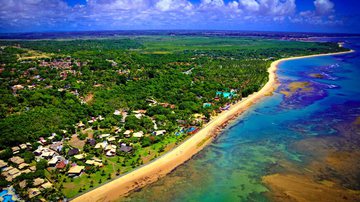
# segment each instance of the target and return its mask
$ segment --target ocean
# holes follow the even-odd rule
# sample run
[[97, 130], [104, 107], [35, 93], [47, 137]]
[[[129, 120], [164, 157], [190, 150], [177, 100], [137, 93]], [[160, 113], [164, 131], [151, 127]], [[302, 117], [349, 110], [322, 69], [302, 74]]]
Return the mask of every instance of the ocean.
[[342, 55], [324, 56], [287, 61], [280, 64], [277, 72], [280, 83], [279, 87], [272, 95], [267, 97], [243, 114], [232, 124], [228, 126], [216, 140], [184, 164], [180, 166], [171, 173], [158, 181], [132, 193], [127, 197], [118, 200], [123, 201], [274, 201], [285, 201], [300, 199], [322, 201], [332, 200], [345, 201], [351, 201], [360, 200], [360, 63], [360, 38], [322, 39], [317, 40], [345, 41], [345, 46], [355, 50], [356, 52]]

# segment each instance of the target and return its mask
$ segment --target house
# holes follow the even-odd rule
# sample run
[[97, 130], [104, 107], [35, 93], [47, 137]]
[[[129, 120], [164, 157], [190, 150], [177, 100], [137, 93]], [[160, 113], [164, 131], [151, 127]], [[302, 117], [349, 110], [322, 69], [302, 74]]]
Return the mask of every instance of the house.
[[21, 150], [23, 150], [27, 149], [27, 145], [25, 144], [20, 144], [19, 146]]
[[81, 122], [83, 121], [81, 121], [76, 125], [80, 128], [86, 127], [84, 126], [86, 125]]
[[121, 113], [119, 110], [115, 110], [115, 112], [113, 114], [118, 116], [122, 114]]
[[39, 146], [38, 149], [37, 149], [33, 152], [36, 156], [40, 156], [41, 155], [43, 150], [42, 146]]
[[28, 165], [30, 164], [25, 163], [21, 163], [18, 167], [21, 171], [23, 169], [30, 166]]
[[109, 145], [105, 148], [106, 154], [106, 156], [111, 157], [115, 155], [116, 153], [116, 147], [117, 149], [116, 145]]
[[56, 136], [56, 133], [52, 133], [50, 137], [46, 138], [49, 140], [50, 140], [51, 143], [55, 138]]
[[96, 145], [96, 140], [94, 139], [88, 139], [87, 142], [89, 144], [92, 146]]
[[78, 160], [82, 160], [85, 159], [86, 155], [84, 154], [77, 154], [79, 155], [74, 155], [74, 158]]
[[7, 166], [8, 164], [4, 161], [0, 159], [0, 169], [1, 169]]
[[26, 169], [21, 171], [22, 174], [26, 174], [32, 172], [30, 169]]
[[126, 118], [128, 115], [129, 114], [125, 111], [124, 111], [121, 113], [122, 117], [121, 121], [123, 124], [124, 122], [125, 124]]
[[54, 186], [51, 184], [53, 183], [47, 182], [41, 185], [42, 190], [43, 189], [50, 189]]
[[49, 159], [53, 157], [55, 153], [54, 151], [47, 150], [43, 150], [43, 154], [42, 152], [41, 157], [46, 158], [44, 159]]
[[67, 154], [69, 155], [67, 156], [73, 156], [79, 154], [80, 150], [79, 152], [79, 149], [75, 148], [73, 148], [69, 150]]
[[18, 176], [21, 175], [20, 169], [19, 171], [17, 168], [16, 168], [9, 166], [10, 167], [6, 167], [5, 170], [4, 168], [1, 174], [5, 177], [6, 180], [10, 182]]
[[135, 117], [138, 119], [142, 119], [140, 118], [145, 115], [142, 114], [135, 114]]
[[117, 146], [115, 145], [107, 145], [104, 150], [107, 151], [113, 149], [115, 149], [116, 151]]
[[157, 130], [159, 131], [155, 131], [154, 130], [153, 135], [159, 136], [157, 135], [162, 135], [166, 133], [166, 130]]
[[19, 164], [24, 163], [24, 159], [18, 156], [15, 156], [9, 159], [12, 163], [13, 163], [17, 165], [21, 165]]
[[80, 175], [83, 170], [84, 170], [85, 166], [76, 166], [78, 165], [71, 167], [68, 172], [68, 175], [71, 176], [76, 176]]
[[116, 138], [113, 136], [110, 137], [109, 138], [108, 136], [107, 141], [111, 142], [116, 141]]
[[55, 143], [51, 144], [49, 148], [54, 151], [56, 152], [60, 152], [62, 149], [62, 147], [63, 143], [61, 142], [53, 142]]
[[63, 146], [62, 147], [63, 143], [61, 142], [53, 142], [55, 143], [51, 144], [49, 148], [54, 151], [56, 152], [60, 152], [62, 150]]
[[97, 162], [100, 162], [101, 164], [102, 160], [96, 157], [92, 157], [92, 161], [93, 160]]
[[36, 170], [36, 166], [31, 166], [29, 169], [33, 172], [37, 171]]
[[110, 134], [101, 134], [100, 136], [99, 134], [99, 139], [106, 138], [110, 136]]
[[158, 130], [158, 126], [157, 125], [156, 120], [152, 120], [152, 121], [154, 125], [154, 130]]
[[26, 145], [28, 148], [32, 148], [32, 147], [31, 143], [27, 142]]
[[106, 156], [111, 157], [115, 156], [116, 152], [116, 150], [114, 149], [112, 149], [106, 152]]
[[65, 161], [60, 161], [56, 166], [57, 169], [61, 170], [65, 168], [66, 166], [66, 165]]
[[17, 168], [13, 168], [7, 171], [9, 175], [13, 177], [14, 178], [15, 178], [14, 175], [18, 175], [16, 174], [20, 173], [20, 169], [19, 171]]
[[108, 145], [107, 141], [103, 141], [102, 143], [98, 143], [95, 145], [95, 149], [99, 149], [102, 148], [102, 149], [106, 148], [107, 144]]
[[144, 136], [144, 132], [142, 131], [138, 131], [140, 132], [133, 133], [133, 137], [135, 137], [139, 138]]
[[114, 129], [115, 134], [119, 133], [119, 131], [120, 133], [122, 129], [116, 126]]
[[53, 157], [52, 159], [48, 161], [48, 165], [52, 167], [56, 166], [56, 165], [59, 161], [60, 159], [56, 157]]
[[47, 143], [47, 141], [42, 137], [39, 138], [39, 143], [43, 145], [46, 145]]
[[40, 186], [41, 184], [45, 183], [45, 180], [41, 178], [37, 178], [33, 180], [33, 186], [36, 187]]
[[26, 180], [22, 180], [24, 181], [19, 182], [19, 187], [23, 189], [26, 188], [27, 184]]
[[28, 193], [29, 199], [33, 198], [41, 194], [40, 190], [36, 188], [30, 188], [28, 191]]
[[11, 148], [13, 153], [14, 154], [15, 154], [19, 153], [20, 149], [20, 147], [16, 146], [15, 146]]
[[125, 137], [130, 137], [130, 134], [133, 132], [130, 130], [126, 130], [124, 133]]
[[120, 149], [120, 151], [125, 152], [127, 153], [132, 151], [133, 148], [130, 146], [125, 145], [127, 144], [121, 144]]
[[98, 162], [94, 160], [87, 160], [85, 163], [85, 164], [90, 165], [99, 166], [97, 167], [101, 167], [104, 165], [100, 162]]

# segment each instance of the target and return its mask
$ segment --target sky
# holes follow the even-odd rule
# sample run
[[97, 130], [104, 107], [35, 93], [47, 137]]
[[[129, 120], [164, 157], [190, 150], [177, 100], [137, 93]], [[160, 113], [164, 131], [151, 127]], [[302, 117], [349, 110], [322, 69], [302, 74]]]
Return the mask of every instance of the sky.
[[360, 33], [360, 0], [355, 0], [0, 0], [0, 32], [4, 33], [21, 32], [79, 31], [108, 30], [194, 30], [234, 30], [267, 31], [314, 32]]

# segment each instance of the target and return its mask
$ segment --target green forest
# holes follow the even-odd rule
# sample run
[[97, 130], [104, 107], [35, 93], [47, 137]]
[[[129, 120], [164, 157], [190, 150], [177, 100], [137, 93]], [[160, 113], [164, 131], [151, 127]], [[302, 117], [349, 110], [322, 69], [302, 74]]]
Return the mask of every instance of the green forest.
[[[266, 71], [272, 61], [284, 57], [343, 51], [344, 49], [333, 43], [325, 43], [284, 41], [250, 38], [220, 37], [194, 37], [144, 36], [142, 37], [125, 37], [106, 39], [15, 41], [0, 41], [0, 73], [1, 77], [0, 102], [0, 147], [3, 149], [9, 146], [25, 142], [37, 140], [40, 136], [45, 136], [65, 130], [71, 133], [75, 132], [75, 124], [81, 121], [85, 123], [92, 118], [100, 115], [106, 119], [98, 124], [99, 128], [110, 128], [114, 126], [121, 126], [120, 117], [112, 115], [117, 109], [134, 110], [148, 110], [153, 118], [169, 131], [175, 131], [178, 126], [177, 119], [191, 123], [192, 114], [199, 113], [208, 116], [230, 100], [222, 98], [215, 103], [214, 99], [217, 91], [235, 91], [236, 95], [230, 101], [238, 100], [258, 90], [266, 83], [268, 75]], [[149, 99], [155, 100], [159, 103], [168, 103], [176, 107], [149, 106]], [[131, 124], [138, 129], [149, 130], [141, 121]], [[203, 103], [213, 103], [210, 107], [203, 108]]]

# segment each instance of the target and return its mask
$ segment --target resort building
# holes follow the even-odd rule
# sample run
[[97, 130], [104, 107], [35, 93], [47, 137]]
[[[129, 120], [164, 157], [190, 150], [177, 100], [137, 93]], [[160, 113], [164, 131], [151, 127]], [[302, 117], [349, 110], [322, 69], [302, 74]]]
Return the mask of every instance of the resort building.
[[21, 150], [23, 150], [27, 149], [27, 145], [25, 144], [20, 144], [19, 146]]
[[2, 169], [7, 166], [7, 163], [4, 161], [0, 159], [0, 169]]
[[29, 167], [29, 164], [25, 163], [20, 163], [22, 164], [19, 164], [18, 168], [21, 170], [23, 170], [25, 168]]
[[19, 165], [23, 163], [24, 163], [24, 159], [18, 156], [15, 156], [9, 159], [12, 163], [13, 163], [17, 165]]
[[28, 195], [30, 199], [31, 199], [41, 194], [40, 190], [36, 188], [30, 188], [28, 191]]
[[13, 153], [14, 154], [15, 154], [19, 153], [20, 149], [18, 146], [13, 147], [11, 148]]
[[33, 186], [36, 187], [40, 186], [41, 184], [45, 183], [45, 180], [41, 178], [37, 178], [33, 180]]
[[43, 189], [51, 189], [53, 187], [52, 183], [48, 182], [45, 183], [40, 186], [42, 190]]

